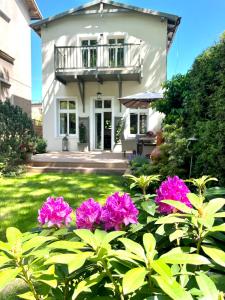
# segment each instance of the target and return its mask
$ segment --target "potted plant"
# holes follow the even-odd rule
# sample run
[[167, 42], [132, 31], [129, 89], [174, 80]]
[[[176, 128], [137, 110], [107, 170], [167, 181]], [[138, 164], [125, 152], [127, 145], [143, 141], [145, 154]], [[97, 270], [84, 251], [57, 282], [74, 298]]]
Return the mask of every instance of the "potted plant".
[[79, 137], [78, 150], [83, 152], [87, 152], [88, 150], [87, 135], [87, 131], [86, 126], [82, 123], [80, 123], [79, 128]]

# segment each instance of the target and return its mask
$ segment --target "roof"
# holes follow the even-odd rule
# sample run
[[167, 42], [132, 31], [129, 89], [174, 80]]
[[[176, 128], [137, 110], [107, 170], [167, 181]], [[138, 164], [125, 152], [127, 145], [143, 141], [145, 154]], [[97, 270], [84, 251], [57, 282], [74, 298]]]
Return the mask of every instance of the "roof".
[[24, 0], [24, 2], [28, 10], [29, 14], [31, 20], [38, 20], [42, 19], [42, 15], [39, 9], [35, 0]]
[[31, 24], [31, 26], [40, 36], [41, 34], [41, 28], [42, 26], [62, 18], [66, 16], [73, 15], [79, 15], [86, 9], [90, 8], [90, 7], [102, 4], [113, 6], [119, 9], [119, 8], [130, 11], [133, 11], [149, 15], [158, 16], [162, 18], [167, 20], [167, 28], [168, 46], [168, 50], [170, 46], [174, 37], [174, 35], [180, 22], [181, 18], [181, 17], [178, 16], [173, 14], [170, 14], [149, 9], [143, 8], [138, 7], [117, 2], [109, 0], [95, 0], [93, 1], [85, 4], [81, 6], [77, 7], [56, 15]]

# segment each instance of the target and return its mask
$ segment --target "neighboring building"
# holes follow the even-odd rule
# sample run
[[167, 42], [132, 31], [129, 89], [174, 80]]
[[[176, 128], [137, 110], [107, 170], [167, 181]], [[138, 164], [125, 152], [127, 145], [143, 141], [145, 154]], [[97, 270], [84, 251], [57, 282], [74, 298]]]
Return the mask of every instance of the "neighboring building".
[[124, 123], [124, 139], [130, 138], [150, 130], [155, 132], [160, 129], [163, 115], [150, 109], [129, 109], [120, 104], [118, 98], [136, 93], [145, 91], [158, 92], [162, 91], [162, 83], [166, 80], [167, 66], [167, 53], [172, 43], [173, 38], [180, 21], [178, 16], [154, 11], [105, 0], [98, 0], [30, 25], [42, 38], [43, 82], [43, 134], [48, 143], [48, 151], [62, 151], [62, 139], [67, 133], [69, 137], [69, 150], [78, 150], [79, 128], [86, 126], [89, 146], [90, 150], [103, 150], [122, 151], [116, 144], [115, 139], [119, 122], [123, 117]]
[[42, 123], [42, 103], [32, 103], [31, 108], [31, 116], [32, 120], [34, 120], [38, 122], [38, 123]]
[[31, 115], [31, 35], [30, 20], [38, 20], [42, 18], [41, 14], [36, 4], [35, 0], [0, 0], [0, 101], [4, 101], [8, 98], [12, 104], [20, 106], [24, 111]]

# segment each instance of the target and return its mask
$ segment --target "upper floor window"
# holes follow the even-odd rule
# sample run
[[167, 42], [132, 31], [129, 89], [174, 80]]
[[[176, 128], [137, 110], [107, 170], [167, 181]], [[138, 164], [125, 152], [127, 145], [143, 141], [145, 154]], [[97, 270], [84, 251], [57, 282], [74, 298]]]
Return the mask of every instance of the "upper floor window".
[[59, 132], [61, 135], [65, 134], [72, 135], [76, 134], [76, 101], [74, 100], [60, 100], [59, 103]]
[[92, 68], [96, 67], [97, 63], [97, 40], [95, 39], [91, 39], [89, 40], [82, 40], [82, 67], [87, 68]]
[[147, 112], [139, 111], [135, 110], [137, 111], [130, 111], [130, 134], [145, 134], [147, 131]]
[[110, 39], [109, 40], [109, 66], [112, 67], [124, 67], [124, 39], [122, 38], [112, 38]]

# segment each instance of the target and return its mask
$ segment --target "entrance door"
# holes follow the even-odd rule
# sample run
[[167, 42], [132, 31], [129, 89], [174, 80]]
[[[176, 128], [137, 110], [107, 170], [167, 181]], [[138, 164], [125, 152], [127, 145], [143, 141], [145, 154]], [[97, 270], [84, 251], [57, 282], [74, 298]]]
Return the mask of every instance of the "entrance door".
[[111, 100], [95, 100], [95, 104], [94, 108], [95, 112], [94, 111], [95, 120], [94, 118], [95, 132], [95, 149], [104, 150], [111, 150], [112, 148], [112, 110], [111, 106], [112, 106]]

